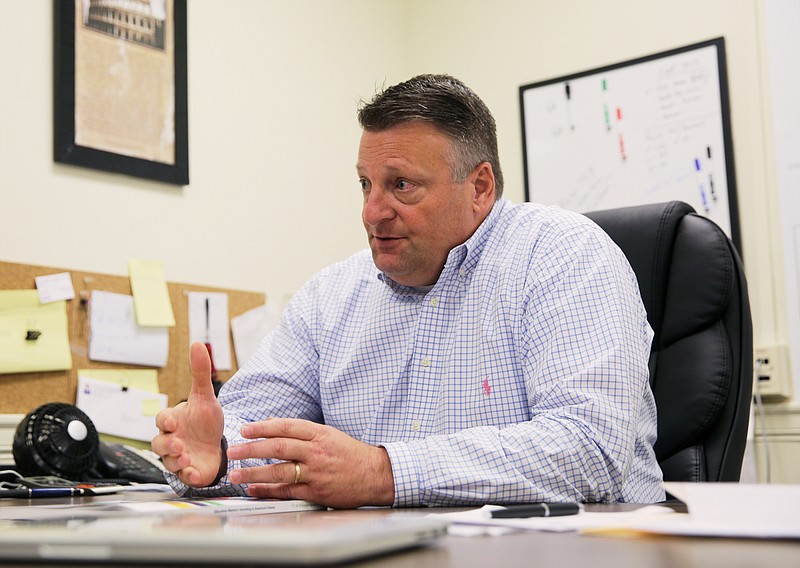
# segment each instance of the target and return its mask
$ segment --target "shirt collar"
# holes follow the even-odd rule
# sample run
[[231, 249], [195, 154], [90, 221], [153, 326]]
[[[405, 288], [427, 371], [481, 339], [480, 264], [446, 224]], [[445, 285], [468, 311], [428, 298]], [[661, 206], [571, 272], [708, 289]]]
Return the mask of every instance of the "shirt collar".
[[[443, 270], [438, 280], [456, 271], [463, 275], [474, 269], [478, 262], [492, 229], [508, 204], [506, 200], [500, 199], [493, 206], [489, 214], [470, 237], [463, 243], [453, 248], [449, 253]], [[396, 293], [406, 296], [424, 296], [427, 292], [415, 287], [404, 286], [396, 282], [385, 273], [379, 272], [377, 276], [379, 280], [385, 283]]]

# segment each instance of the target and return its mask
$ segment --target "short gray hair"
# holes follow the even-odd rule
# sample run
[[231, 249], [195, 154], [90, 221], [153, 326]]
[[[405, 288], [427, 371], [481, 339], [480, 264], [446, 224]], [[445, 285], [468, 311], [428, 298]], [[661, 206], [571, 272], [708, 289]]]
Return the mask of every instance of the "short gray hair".
[[484, 102], [470, 89], [459, 80], [447, 75], [424, 74], [387, 88], [373, 97], [369, 102], [362, 102], [358, 111], [358, 121], [365, 131], [380, 132], [408, 122], [419, 121], [429, 123], [452, 141], [452, 155], [447, 157], [450, 163], [454, 180], [461, 183], [479, 163], [488, 162], [492, 167], [495, 178], [495, 193], [498, 200], [502, 194], [503, 178], [499, 160], [495, 120]]

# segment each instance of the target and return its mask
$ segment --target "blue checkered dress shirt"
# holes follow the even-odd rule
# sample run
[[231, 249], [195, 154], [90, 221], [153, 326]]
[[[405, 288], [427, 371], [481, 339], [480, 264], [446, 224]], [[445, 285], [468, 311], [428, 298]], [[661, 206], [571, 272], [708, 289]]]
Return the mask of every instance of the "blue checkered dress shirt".
[[[265, 338], [256, 354], [223, 388], [219, 396], [226, 415], [226, 436], [231, 444], [241, 441], [241, 424], [273, 417], [299, 417], [333, 426], [366, 443], [385, 446], [392, 461], [396, 506], [443, 505], [576, 500], [591, 502], [653, 502], [662, 500], [661, 473], [652, 449], [656, 434], [656, 409], [648, 381], [648, 358], [652, 336], [633, 273], [622, 253], [600, 229], [582, 215], [529, 203], [514, 205], [502, 199], [470, 239], [452, 250], [435, 287], [425, 292], [399, 285], [376, 269], [368, 249], [318, 273], [292, 298], [277, 329]], [[210, 493], [241, 493], [244, 488], [227, 485], [226, 478]], [[171, 479], [180, 494], [188, 489]]]

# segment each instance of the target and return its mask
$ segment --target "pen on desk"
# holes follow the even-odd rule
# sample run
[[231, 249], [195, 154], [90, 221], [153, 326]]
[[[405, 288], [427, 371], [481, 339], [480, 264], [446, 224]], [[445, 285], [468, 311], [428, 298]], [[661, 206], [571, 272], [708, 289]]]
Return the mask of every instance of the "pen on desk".
[[578, 514], [581, 509], [581, 505], [577, 503], [538, 503], [536, 504], [512, 505], [505, 508], [491, 511], [491, 518], [518, 518], [541, 517], [548, 517], [572, 515]]
[[0, 491], [0, 498], [43, 498], [77, 496], [82, 496], [88, 493], [83, 488], [73, 487], [55, 487], [51, 488], [32, 488], [8, 490], [4, 490]]

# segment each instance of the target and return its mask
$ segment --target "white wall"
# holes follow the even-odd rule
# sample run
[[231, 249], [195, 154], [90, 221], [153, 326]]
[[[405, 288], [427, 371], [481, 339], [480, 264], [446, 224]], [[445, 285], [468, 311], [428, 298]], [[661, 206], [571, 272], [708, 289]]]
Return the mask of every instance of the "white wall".
[[52, 9], [49, 0], [3, 3], [0, 24], [0, 122], [3, 132], [0, 155], [0, 259], [125, 275], [128, 257], [163, 259], [169, 280], [263, 291], [281, 304], [313, 272], [365, 245], [359, 218], [359, 193], [353, 169], [359, 133], [354, 114], [359, 97], [370, 97], [377, 84], [391, 84], [418, 72], [447, 72], [461, 78], [485, 99], [497, 118], [508, 199], [523, 200], [521, 135], [518, 102], [518, 85], [616, 62], [719, 36], [726, 37], [734, 146], [743, 242], [757, 346], [786, 342], [785, 301], [774, 283], [781, 277], [774, 175], [768, 169], [760, 36], [760, 0], [332, 0], [190, 0], [188, 9], [189, 67], [190, 186], [180, 188], [56, 164], [52, 160]]
[[[360, 134], [355, 115], [359, 97], [370, 97], [378, 83], [399, 81], [406, 75], [403, 15], [399, 2], [337, 1], [190, 0], [188, 8], [188, 62], [190, 186], [179, 187], [52, 163], [52, 4], [50, 0], [2, 2], [0, 24], [0, 130], [2, 134], [0, 157], [0, 260], [125, 275], [128, 258], [162, 259], [168, 280], [268, 292], [268, 297], [281, 303], [316, 270], [367, 245], [360, 223], [360, 190], [355, 173], [356, 151]], [[392, 22], [389, 36], [383, 34], [387, 22]]]

